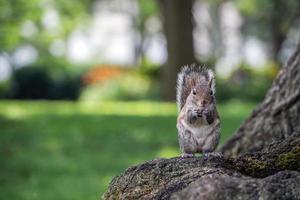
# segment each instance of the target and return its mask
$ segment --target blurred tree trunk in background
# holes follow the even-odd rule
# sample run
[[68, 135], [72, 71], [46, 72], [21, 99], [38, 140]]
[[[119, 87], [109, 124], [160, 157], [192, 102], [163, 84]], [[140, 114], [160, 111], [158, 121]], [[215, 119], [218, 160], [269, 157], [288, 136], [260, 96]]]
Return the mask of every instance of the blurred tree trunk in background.
[[274, 0], [272, 4], [271, 3], [272, 8], [273, 8], [271, 13], [270, 14], [270, 21], [271, 39], [272, 47], [273, 51], [271, 56], [274, 61], [276, 61], [280, 66], [280, 62], [279, 53], [281, 49], [283, 43], [286, 38], [287, 34], [289, 30], [289, 27], [284, 27], [284, 23], [288, 20], [285, 19], [287, 18], [282, 16], [282, 13], [286, 12], [286, 6], [284, 6], [285, 2], [280, 0]]
[[175, 90], [177, 74], [181, 66], [187, 64], [193, 63], [195, 60], [194, 56], [193, 37], [193, 27], [192, 20], [193, 16], [192, 14], [193, 0], [159, 0], [163, 17], [164, 30], [167, 42], [168, 59], [167, 63], [163, 67], [161, 73], [161, 85], [162, 95], [163, 99], [168, 101], [175, 100], [176, 92]]
[[271, 56], [273, 60], [277, 62], [280, 66], [282, 63], [282, 61], [280, 57], [280, 53], [283, 44], [286, 39], [291, 28], [294, 27], [294, 23], [300, 18], [299, 6], [300, 6], [299, 2], [295, 1], [291, 1], [273, 0], [270, 4], [270, 10], [269, 14], [267, 14], [270, 21], [269, 22], [271, 33], [271, 46], [273, 51]]

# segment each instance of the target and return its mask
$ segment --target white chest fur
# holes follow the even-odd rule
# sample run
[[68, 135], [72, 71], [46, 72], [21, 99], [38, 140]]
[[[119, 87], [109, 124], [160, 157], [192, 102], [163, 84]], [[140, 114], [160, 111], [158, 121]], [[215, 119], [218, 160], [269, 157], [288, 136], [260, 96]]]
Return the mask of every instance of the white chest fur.
[[220, 131], [220, 123], [219, 119], [215, 119], [213, 123], [211, 124], [206, 123], [206, 121], [200, 120], [193, 124], [188, 123], [185, 119], [181, 119], [177, 125], [179, 135], [179, 142], [181, 150], [184, 153], [192, 154], [195, 153], [200, 153], [211, 152], [215, 150], [217, 146], [219, 141]]
[[199, 125], [194, 126], [187, 123], [183, 120], [182, 119], [182, 123], [185, 128], [191, 132], [192, 136], [197, 142], [199, 144], [203, 144], [205, 141], [210, 135], [213, 131], [214, 127], [214, 123], [210, 125], [209, 124], [205, 124]]

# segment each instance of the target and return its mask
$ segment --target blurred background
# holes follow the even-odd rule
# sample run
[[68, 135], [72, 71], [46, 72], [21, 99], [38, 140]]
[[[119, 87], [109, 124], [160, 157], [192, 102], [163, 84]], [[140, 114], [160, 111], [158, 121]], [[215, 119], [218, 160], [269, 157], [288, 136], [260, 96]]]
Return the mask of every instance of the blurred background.
[[222, 133], [221, 144], [229, 138], [251, 111], [263, 98], [280, 68], [293, 51], [299, 38], [300, 26], [300, 0], [232, 0], [185, 0], [71, 0], [0, 0], [0, 199], [99, 199], [113, 177], [124, 171], [127, 167], [158, 157], [169, 158], [180, 154], [177, 142], [175, 92], [176, 75], [182, 65], [194, 63], [203, 64], [215, 70], [217, 78], [217, 100], [222, 122]]

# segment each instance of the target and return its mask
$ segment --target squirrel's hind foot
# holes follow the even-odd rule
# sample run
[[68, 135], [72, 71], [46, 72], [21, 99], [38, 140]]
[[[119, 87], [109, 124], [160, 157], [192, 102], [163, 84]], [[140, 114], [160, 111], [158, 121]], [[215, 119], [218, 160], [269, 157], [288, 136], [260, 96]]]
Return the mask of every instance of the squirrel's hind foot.
[[206, 152], [208, 153], [204, 153], [203, 156], [212, 156], [217, 157], [221, 157], [224, 155], [220, 152]]
[[194, 157], [194, 154], [184, 153], [183, 154], [182, 152], [181, 157], [184, 158]]

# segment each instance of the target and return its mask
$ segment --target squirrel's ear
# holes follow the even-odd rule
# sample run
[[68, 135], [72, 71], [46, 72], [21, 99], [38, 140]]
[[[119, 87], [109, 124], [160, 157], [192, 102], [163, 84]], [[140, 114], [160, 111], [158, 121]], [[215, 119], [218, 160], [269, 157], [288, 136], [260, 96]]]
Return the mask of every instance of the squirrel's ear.
[[210, 86], [211, 90], [213, 93], [214, 95], [215, 93], [215, 79], [213, 71], [209, 69], [208, 72], [208, 79], [209, 81], [208, 85]]

